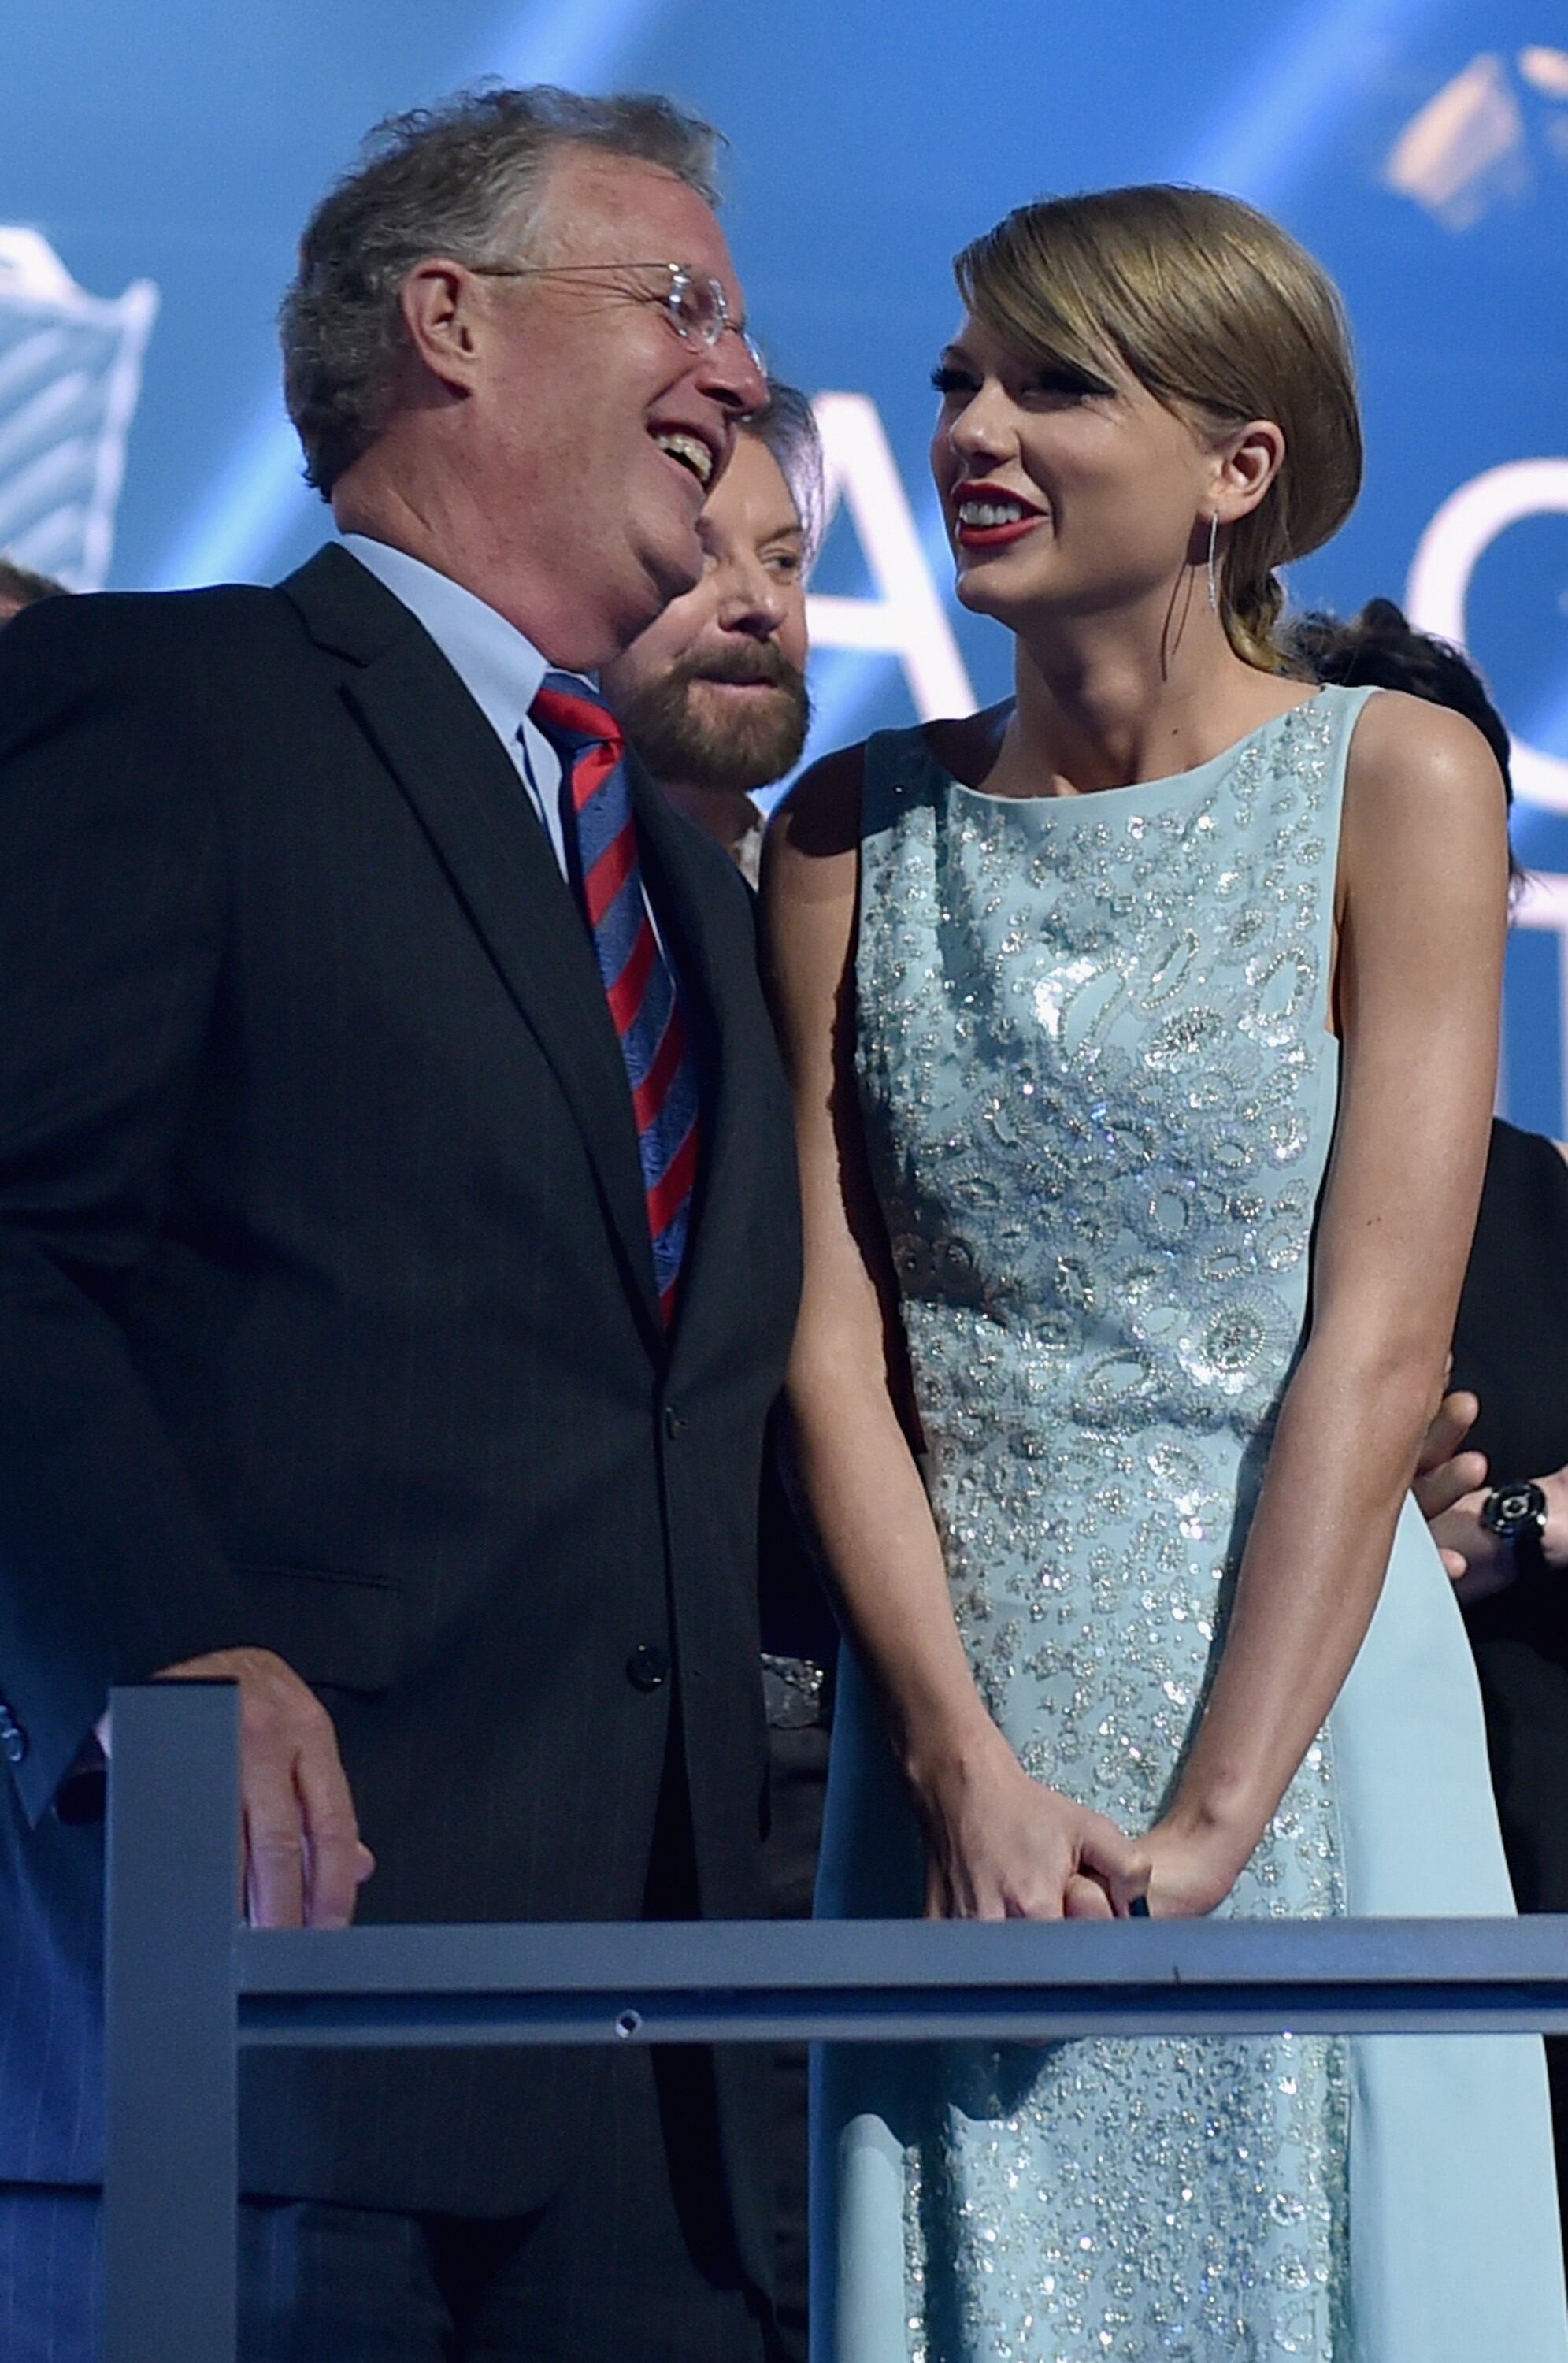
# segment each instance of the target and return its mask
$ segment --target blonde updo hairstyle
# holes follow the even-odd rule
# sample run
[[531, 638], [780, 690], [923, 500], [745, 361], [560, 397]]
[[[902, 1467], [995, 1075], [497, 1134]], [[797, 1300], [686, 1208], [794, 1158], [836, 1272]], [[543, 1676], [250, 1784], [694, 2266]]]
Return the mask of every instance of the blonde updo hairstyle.
[[957, 255], [953, 268], [969, 313], [1014, 354], [1109, 391], [1106, 371], [1127, 372], [1171, 411], [1220, 434], [1255, 419], [1273, 420], [1285, 436], [1285, 460], [1261, 503], [1231, 529], [1221, 573], [1220, 612], [1231, 644], [1247, 662], [1270, 672], [1295, 669], [1275, 637], [1285, 597], [1275, 569], [1321, 547], [1347, 519], [1361, 488], [1363, 445], [1348, 327], [1337, 290], [1320, 266], [1274, 222], [1238, 199], [1201, 189], [1155, 183], [1038, 202], [1018, 209]]

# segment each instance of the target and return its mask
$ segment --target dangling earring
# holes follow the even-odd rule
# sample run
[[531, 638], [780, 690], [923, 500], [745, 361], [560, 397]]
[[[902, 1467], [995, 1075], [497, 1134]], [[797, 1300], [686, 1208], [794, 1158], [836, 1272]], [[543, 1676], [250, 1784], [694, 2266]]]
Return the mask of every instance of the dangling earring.
[[1208, 597], [1211, 611], [1218, 615], [1220, 606], [1217, 549], [1218, 513], [1210, 514], [1207, 561]]

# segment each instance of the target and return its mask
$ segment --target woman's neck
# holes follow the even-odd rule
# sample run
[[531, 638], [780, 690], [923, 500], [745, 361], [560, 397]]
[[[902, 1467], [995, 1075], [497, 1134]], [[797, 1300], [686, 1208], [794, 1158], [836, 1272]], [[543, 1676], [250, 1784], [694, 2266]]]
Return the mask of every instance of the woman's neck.
[[1194, 768], [1302, 698], [1303, 684], [1252, 667], [1235, 653], [1220, 626], [1207, 612], [1182, 635], [1185, 644], [1171, 651], [1159, 636], [1118, 628], [1112, 619], [1096, 618], [1072, 630], [1018, 636], [1015, 705], [988, 787], [999, 793], [1075, 795], [1164, 777]]

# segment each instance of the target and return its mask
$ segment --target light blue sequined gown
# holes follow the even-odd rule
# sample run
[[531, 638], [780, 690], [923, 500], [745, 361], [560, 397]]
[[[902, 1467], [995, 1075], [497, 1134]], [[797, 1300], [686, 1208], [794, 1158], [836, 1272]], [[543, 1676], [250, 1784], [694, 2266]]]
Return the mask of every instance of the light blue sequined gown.
[[[867, 759], [857, 977], [859, 1076], [870, 1158], [892, 1245], [955, 1614], [982, 1695], [1029, 1770], [1137, 1832], [1157, 1819], [1200, 1703], [1277, 1407], [1305, 1327], [1311, 1232], [1336, 1114], [1337, 1049], [1327, 1025], [1331, 897], [1346, 749], [1365, 692], [1330, 689], [1196, 771], [1079, 799], [1003, 800], [955, 783], [914, 731], [873, 739]], [[1276, 2038], [833, 2049], [818, 2061], [816, 2357], [837, 2363], [1563, 2363], [1568, 2355], [1543, 2065], [1532, 2038]], [[1447, 1578], [1408, 1503], [1372, 1629], [1331, 1716], [1224, 1910], [1245, 1915], [1511, 1913], [1470, 1658]], [[920, 1911], [920, 1847], [868, 1696], [850, 1669], [839, 1710], [819, 1908], [852, 1917]]]

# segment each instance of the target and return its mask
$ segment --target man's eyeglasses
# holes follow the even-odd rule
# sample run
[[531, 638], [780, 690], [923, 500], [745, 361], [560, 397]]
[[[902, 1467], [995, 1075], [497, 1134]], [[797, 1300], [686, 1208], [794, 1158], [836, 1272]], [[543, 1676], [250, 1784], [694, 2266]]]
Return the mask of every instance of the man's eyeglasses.
[[737, 335], [756, 369], [766, 375], [766, 364], [760, 349], [744, 325], [732, 319], [725, 290], [718, 280], [679, 262], [648, 262], [544, 266], [469, 265], [476, 274], [512, 278], [533, 276], [584, 277], [640, 272], [662, 274], [663, 283], [656, 288], [625, 288], [630, 299], [658, 305], [681, 340], [712, 349], [727, 331]]

